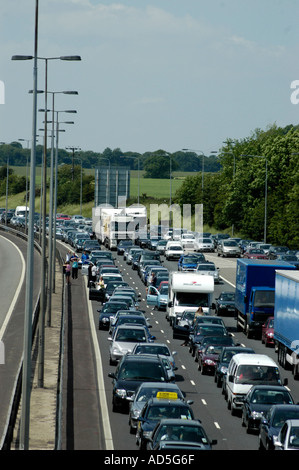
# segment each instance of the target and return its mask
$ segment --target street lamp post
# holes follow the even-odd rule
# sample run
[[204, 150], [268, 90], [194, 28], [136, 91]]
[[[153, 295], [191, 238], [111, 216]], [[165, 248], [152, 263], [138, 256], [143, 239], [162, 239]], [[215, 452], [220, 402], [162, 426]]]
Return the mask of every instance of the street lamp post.
[[[79, 93], [76, 91], [47, 91], [46, 93], [52, 94], [52, 128], [51, 143], [50, 176], [50, 192], [49, 215], [49, 226], [48, 243], [49, 247], [48, 249], [49, 253], [48, 262], [48, 288], [47, 293], [48, 297], [47, 308], [47, 326], [51, 325], [52, 296], [53, 282], [53, 208], [54, 174], [54, 146], [55, 108], [55, 94], [63, 94], [76, 95]], [[40, 110], [47, 113], [47, 108], [44, 110]], [[45, 190], [43, 195], [47, 194]], [[42, 201], [45, 201], [44, 197]], [[45, 234], [42, 236], [45, 237]], [[47, 121], [45, 124], [47, 125]]]
[[111, 168], [111, 162], [109, 158], [104, 157], [100, 157], [100, 161], [103, 160], [109, 161], [108, 162], [109, 172], [109, 174], [107, 169], [106, 186], [106, 204], [108, 205], [110, 202], [110, 186]]
[[[27, 225], [28, 217], [27, 213], [28, 199], [28, 153], [27, 151], [26, 160], [26, 186], [25, 203], [26, 207], [25, 216], [25, 232], [27, 235]], [[29, 144], [30, 140], [20, 138], [19, 141], [26, 141], [27, 143], [27, 149], [29, 149]]]
[[123, 155], [124, 159], [125, 158], [137, 159], [138, 169], [138, 205], [140, 202], [140, 157], [138, 156], [129, 156]]
[[31, 379], [32, 320], [33, 300], [33, 281], [34, 259], [34, 228], [35, 190], [35, 170], [36, 148], [36, 133], [37, 99], [37, 62], [38, 40], [38, 0], [36, 0], [35, 5], [34, 49], [33, 82], [33, 107], [32, 130], [31, 162], [30, 165], [30, 190], [29, 213], [28, 238], [27, 251], [26, 276], [25, 310], [24, 321], [24, 350], [22, 380], [22, 400], [21, 415], [20, 438], [20, 448], [26, 451], [29, 447], [30, 401]]
[[[56, 222], [57, 212], [57, 196], [58, 180], [57, 182], [58, 176], [58, 164], [59, 132], [60, 131], [59, 126], [59, 115], [61, 112], [70, 113], [77, 113], [77, 110], [61, 110], [56, 112], [56, 139], [55, 160], [54, 171], [55, 175], [54, 180], [55, 181], [54, 188], [54, 200], [53, 207], [54, 205], [53, 214], [53, 221], [54, 225], [53, 230], [53, 269], [52, 273], [53, 285], [52, 283], [53, 289], [53, 293], [55, 293], [55, 280], [56, 278], [55, 273], [55, 269], [56, 237], [56, 228], [57, 220]], [[66, 121], [63, 123], [70, 124], [74, 124], [74, 121]]]
[[48, 61], [51, 60], [80, 61], [82, 57], [78, 56], [43, 57], [24, 55], [14, 55], [11, 60], [26, 60], [37, 59], [45, 61], [45, 112], [44, 143], [44, 150], [43, 173], [42, 182], [43, 180], [43, 201], [42, 214], [39, 215], [42, 216], [42, 235], [41, 239], [42, 245], [41, 276], [41, 288], [40, 305], [39, 328], [39, 356], [40, 358], [38, 362], [38, 386], [43, 388], [44, 380], [44, 327], [46, 304], [46, 228], [46, 189], [47, 167], [47, 99], [48, 65]]
[[[205, 155], [203, 151], [199, 150], [186, 149], [182, 149], [183, 151], [187, 151], [196, 153], [199, 152], [202, 156], [202, 197], [204, 193], [204, 159]], [[198, 154], [197, 156], [199, 156]]]
[[264, 243], [266, 243], [267, 235], [267, 190], [268, 170], [268, 162], [267, 157], [260, 155], [253, 155], [241, 154], [241, 156], [259, 158], [264, 158], [265, 160], [265, 194], [264, 199], [265, 197], [264, 214]]

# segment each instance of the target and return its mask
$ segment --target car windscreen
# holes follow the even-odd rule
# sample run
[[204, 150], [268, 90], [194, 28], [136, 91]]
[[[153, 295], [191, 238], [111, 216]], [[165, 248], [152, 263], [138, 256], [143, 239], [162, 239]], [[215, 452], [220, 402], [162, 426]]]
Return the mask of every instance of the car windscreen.
[[128, 342], [146, 342], [146, 338], [145, 331], [140, 329], [126, 328], [121, 328], [117, 330], [115, 338], [115, 341]]
[[253, 365], [249, 364], [245, 364], [238, 367], [235, 379], [235, 382], [241, 384], [253, 384], [257, 382], [262, 381], [266, 383], [275, 384], [280, 384], [280, 377], [279, 372], [277, 367], [271, 366]]
[[160, 381], [165, 381], [165, 373], [162, 364], [158, 362], [144, 361], [138, 359], [135, 361], [124, 361], [119, 371], [118, 379], [127, 380]]
[[181, 292], [177, 292], [176, 295], [176, 305], [180, 306], [193, 307], [200, 306], [205, 307], [209, 306], [209, 294], [205, 293], [197, 293]]

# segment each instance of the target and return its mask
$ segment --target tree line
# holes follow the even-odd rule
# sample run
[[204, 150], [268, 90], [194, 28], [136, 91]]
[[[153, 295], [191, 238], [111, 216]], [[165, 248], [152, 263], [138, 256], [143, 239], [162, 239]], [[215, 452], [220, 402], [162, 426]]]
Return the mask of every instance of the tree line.
[[266, 204], [267, 218], [267, 227], [266, 236], [267, 242], [277, 245], [285, 245], [298, 249], [299, 245], [299, 133], [298, 126], [289, 126], [281, 128], [274, 125], [265, 130], [256, 129], [248, 138], [237, 141], [228, 140], [219, 153], [221, 172], [204, 174], [204, 185], [202, 189], [202, 174], [191, 177], [187, 177], [174, 198], [179, 205], [203, 203], [203, 213], [204, 223], [220, 231], [233, 227], [235, 232], [239, 232], [243, 237], [255, 240], [264, 240], [265, 204], [265, 188], [267, 192]]
[[[58, 164], [72, 165], [80, 160], [82, 163], [82, 167], [88, 169], [100, 166], [125, 166], [132, 170], [137, 170], [139, 165], [139, 169], [145, 171], [144, 176], [152, 178], [169, 178], [169, 157], [163, 155], [165, 154], [164, 150], [159, 150], [152, 152], [139, 153], [135, 152], [123, 152], [118, 148], [114, 149], [106, 148], [103, 152], [85, 151], [81, 150], [74, 153], [65, 149], [59, 149], [58, 154]], [[22, 147], [20, 142], [15, 141], [8, 144], [2, 144], [0, 147], [0, 166], [6, 165], [8, 159], [11, 166], [26, 166], [27, 160], [30, 161], [30, 149]], [[178, 151], [171, 154], [172, 162], [172, 171], [178, 170], [184, 172], [201, 171], [202, 165], [202, 156], [197, 156], [196, 152], [190, 152]], [[205, 171], [210, 172], [216, 172], [220, 170], [220, 163], [218, 157], [214, 155], [204, 156], [204, 163]], [[36, 145], [36, 166], [41, 166], [43, 163], [44, 145]], [[47, 166], [50, 166], [50, 149], [48, 149], [47, 156]]]

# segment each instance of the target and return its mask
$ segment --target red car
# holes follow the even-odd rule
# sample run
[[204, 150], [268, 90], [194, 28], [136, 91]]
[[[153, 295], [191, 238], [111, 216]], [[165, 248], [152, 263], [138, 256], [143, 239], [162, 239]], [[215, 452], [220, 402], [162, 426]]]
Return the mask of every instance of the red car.
[[262, 325], [262, 336], [261, 338], [263, 345], [264, 343], [266, 347], [270, 345], [273, 346], [274, 346], [274, 317], [269, 317], [266, 322]]
[[253, 249], [250, 249], [243, 254], [243, 258], [254, 259], [268, 259], [268, 255], [261, 249], [251, 248]]
[[214, 375], [217, 362], [218, 359], [220, 354], [223, 347], [222, 345], [216, 345], [208, 344], [204, 349], [200, 355], [198, 357], [198, 369], [201, 373], [203, 375], [209, 373], [213, 375]]

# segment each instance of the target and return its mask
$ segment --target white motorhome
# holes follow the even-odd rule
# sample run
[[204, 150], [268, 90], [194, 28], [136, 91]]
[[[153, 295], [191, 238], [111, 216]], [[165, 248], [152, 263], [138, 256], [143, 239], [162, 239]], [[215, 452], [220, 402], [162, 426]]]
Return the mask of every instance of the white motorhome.
[[209, 314], [211, 308], [215, 308], [212, 304], [212, 299], [214, 292], [214, 280], [213, 276], [203, 276], [193, 272], [179, 272], [170, 272], [169, 281], [168, 304], [166, 313], [166, 317], [172, 326], [175, 321], [176, 315], [183, 312], [187, 309], [190, 311], [196, 311], [200, 305], [203, 309], [205, 314]]

